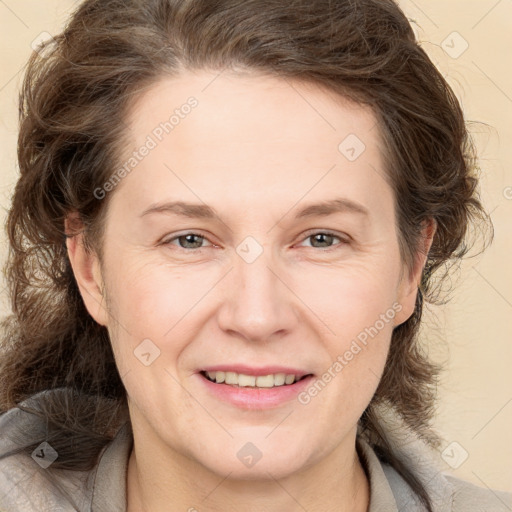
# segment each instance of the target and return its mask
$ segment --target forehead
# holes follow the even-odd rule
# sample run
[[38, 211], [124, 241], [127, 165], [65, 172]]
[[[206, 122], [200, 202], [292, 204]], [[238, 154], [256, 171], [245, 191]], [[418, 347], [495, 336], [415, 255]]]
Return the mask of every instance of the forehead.
[[[180, 194], [194, 200], [229, 194], [231, 200], [242, 205], [253, 200], [271, 200], [271, 195], [288, 203], [297, 201], [304, 197], [308, 203], [324, 196], [334, 188], [368, 202], [387, 185], [382, 164], [379, 133], [375, 117], [370, 108], [360, 106], [313, 84], [287, 80], [260, 74], [197, 71], [186, 72], [179, 76], [162, 78], [142, 92], [132, 104], [127, 116], [128, 142], [124, 148], [123, 164], [131, 158], [133, 165], [129, 170], [129, 179], [124, 179], [119, 188], [130, 182], [134, 201], [144, 197], [155, 204], [165, 188], [178, 189]], [[129, 157], [146, 146], [144, 158]]]
[[[187, 71], [176, 77], [163, 77], [142, 91], [131, 104], [127, 118], [133, 138], [155, 132], [157, 137], [171, 134], [175, 138], [190, 131], [203, 142], [219, 143], [231, 137], [244, 144], [272, 143], [279, 144], [287, 140], [304, 142], [306, 138], [315, 146], [324, 149], [338, 142], [351, 133], [363, 139], [379, 139], [375, 116], [370, 108], [355, 103], [316, 84], [255, 73], [216, 72], [204, 71]], [[187, 107], [192, 98], [197, 106], [192, 108]], [[326, 141], [324, 145], [318, 143], [322, 140]]]

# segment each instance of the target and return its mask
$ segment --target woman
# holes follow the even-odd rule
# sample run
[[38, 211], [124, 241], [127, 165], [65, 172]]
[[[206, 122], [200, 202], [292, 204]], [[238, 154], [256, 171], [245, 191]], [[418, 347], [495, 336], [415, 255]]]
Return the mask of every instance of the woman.
[[511, 495], [484, 489], [441, 473], [430, 452], [440, 441], [430, 427], [438, 368], [427, 359], [416, 341], [424, 297], [429, 299], [433, 272], [466, 252], [465, 237], [471, 221], [486, 218], [476, 193], [474, 152], [456, 97], [416, 41], [405, 16], [391, 0], [277, 2], [261, 1], [88, 0], [79, 7], [63, 34], [30, 60], [22, 92], [19, 158], [21, 172], [7, 221], [12, 253], [7, 267], [14, 313], [5, 324], [5, 345], [2, 360], [2, 442], [0, 506], [2, 510], [187, 511], [247, 510], [428, 511], [508, 510]]

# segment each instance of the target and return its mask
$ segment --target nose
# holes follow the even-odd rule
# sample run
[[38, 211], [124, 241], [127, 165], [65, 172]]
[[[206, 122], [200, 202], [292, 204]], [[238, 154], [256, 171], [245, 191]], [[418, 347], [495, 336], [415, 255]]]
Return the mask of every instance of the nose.
[[223, 289], [222, 304], [218, 312], [218, 322], [221, 329], [231, 335], [250, 341], [270, 341], [292, 331], [298, 322], [297, 298], [294, 294], [289, 274], [285, 269], [270, 257], [270, 250], [266, 249], [255, 261], [249, 263], [236, 253], [234, 259], [234, 268], [223, 282]]

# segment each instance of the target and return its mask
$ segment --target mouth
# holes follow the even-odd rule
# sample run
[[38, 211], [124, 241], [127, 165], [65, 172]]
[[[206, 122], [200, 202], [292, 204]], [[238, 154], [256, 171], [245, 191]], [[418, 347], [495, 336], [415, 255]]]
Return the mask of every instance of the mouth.
[[199, 372], [203, 377], [214, 384], [227, 385], [235, 388], [266, 389], [292, 386], [305, 379], [313, 376], [313, 374], [293, 373], [278, 372], [274, 373], [262, 374], [256, 375], [248, 373], [239, 373], [232, 371], [217, 371], [219, 370], [209, 371], [204, 370]]
[[273, 409], [292, 403], [297, 402], [298, 395], [310, 385], [314, 379], [314, 375], [296, 368], [277, 366], [271, 366], [256, 368], [240, 364], [227, 366], [215, 366], [200, 370], [196, 373], [206, 394], [214, 399], [242, 409], [259, 411]]

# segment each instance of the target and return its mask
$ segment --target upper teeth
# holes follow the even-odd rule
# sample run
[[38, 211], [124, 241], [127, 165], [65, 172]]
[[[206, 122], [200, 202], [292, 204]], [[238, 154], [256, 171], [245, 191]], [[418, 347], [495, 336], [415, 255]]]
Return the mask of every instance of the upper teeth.
[[254, 376], [232, 372], [214, 371], [210, 371], [206, 373], [210, 379], [218, 383], [223, 383], [233, 385], [237, 385], [241, 387], [249, 386], [254, 387], [261, 387], [268, 388], [276, 386], [281, 386], [285, 384], [290, 384], [299, 379], [293, 374], [285, 374], [283, 373], [271, 374], [264, 376]]

